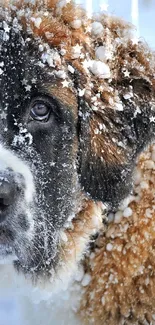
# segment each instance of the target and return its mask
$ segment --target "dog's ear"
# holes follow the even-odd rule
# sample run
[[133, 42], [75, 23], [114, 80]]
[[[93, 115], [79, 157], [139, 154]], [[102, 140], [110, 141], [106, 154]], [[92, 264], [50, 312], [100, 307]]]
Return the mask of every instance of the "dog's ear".
[[[111, 107], [102, 103], [101, 107], [88, 104], [87, 100], [80, 100], [79, 121], [78, 129], [79, 131], [79, 169], [80, 181], [83, 188], [93, 199], [102, 201], [109, 204], [114, 207], [130, 192], [132, 183], [132, 175], [137, 156], [152, 138], [155, 131], [155, 111], [152, 107], [152, 97], [154, 97], [150, 84], [146, 81], [142, 79], [134, 79], [125, 88], [128, 92], [128, 96], [123, 95], [124, 87], [117, 84], [120, 102]], [[128, 91], [132, 89], [132, 101]], [[105, 97], [104, 92], [101, 97]]]

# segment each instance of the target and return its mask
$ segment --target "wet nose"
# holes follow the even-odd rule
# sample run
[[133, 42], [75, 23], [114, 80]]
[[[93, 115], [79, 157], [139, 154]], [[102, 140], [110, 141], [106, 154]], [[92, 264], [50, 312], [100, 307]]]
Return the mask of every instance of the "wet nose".
[[18, 195], [18, 187], [12, 175], [10, 174], [0, 174], [0, 222], [4, 221], [7, 217], [7, 212], [9, 207], [10, 208], [16, 202]]

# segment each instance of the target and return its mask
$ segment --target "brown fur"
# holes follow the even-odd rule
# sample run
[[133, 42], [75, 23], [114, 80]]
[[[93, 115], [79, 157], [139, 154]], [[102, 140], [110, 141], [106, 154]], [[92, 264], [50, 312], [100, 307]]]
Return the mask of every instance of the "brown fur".
[[[85, 297], [82, 303], [82, 315], [84, 315], [87, 324], [93, 323], [97, 325], [136, 324], [149, 324], [154, 324], [155, 304], [155, 263], [154, 265], [155, 252], [155, 171], [147, 168], [147, 163], [151, 156], [151, 149], [142, 154], [139, 160], [138, 165], [142, 173], [142, 179], [146, 182], [147, 188], [141, 189], [140, 198], [138, 202], [134, 201], [130, 203], [133, 213], [131, 217], [122, 219], [121, 223], [110, 223], [107, 228], [106, 233], [101, 233], [96, 243], [95, 255], [93, 259], [87, 261], [92, 278], [92, 280], [86, 290]], [[112, 251], [107, 251], [106, 247], [109, 242], [113, 245]], [[139, 184], [134, 187], [134, 195], [137, 192]]]
[[[73, 221], [73, 228], [65, 232], [69, 242], [62, 245], [62, 256], [72, 264], [77, 256], [77, 262], [81, 257], [83, 248], [80, 241], [84, 240], [84, 247], [93, 233], [93, 229], [100, 230], [99, 236], [94, 244], [93, 259], [88, 256], [84, 261], [85, 269], [92, 275], [92, 280], [86, 288], [79, 313], [86, 324], [104, 325], [139, 324], [155, 324], [155, 236], [155, 199], [154, 195], [155, 181], [155, 174], [154, 170], [147, 169], [147, 162], [151, 155], [151, 146], [139, 159], [138, 165], [147, 184], [147, 188], [141, 190], [139, 202], [134, 201], [130, 203], [133, 213], [129, 219], [124, 218], [118, 223], [109, 223], [106, 230], [101, 221], [102, 210], [98, 202], [86, 201], [84, 207]], [[126, 161], [126, 151], [113, 143], [107, 134], [96, 134], [95, 130], [103, 113], [101, 109], [106, 109], [109, 114], [115, 115], [114, 108], [119, 96], [129, 92], [131, 81], [137, 96], [137, 105], [144, 104], [151, 101], [154, 105], [155, 86], [154, 73], [155, 69], [154, 56], [145, 43], [134, 44], [131, 40], [130, 35], [131, 26], [116, 18], [103, 15], [100, 19], [104, 28], [103, 34], [97, 37], [91, 35], [87, 28], [92, 20], [86, 19], [84, 11], [71, 3], [67, 4], [61, 11], [56, 8], [57, 0], [47, 0], [43, 10], [43, 4], [39, 2], [32, 8], [31, 17], [41, 17], [42, 21], [38, 29], [31, 19], [27, 22], [25, 16], [21, 14], [20, 19], [25, 28], [29, 22], [34, 38], [38, 36], [42, 38], [42, 42], [46, 42], [52, 46], [65, 49], [64, 61], [72, 65], [80, 75], [78, 87], [85, 88], [85, 100], [91, 104], [91, 99], [99, 92], [101, 96], [96, 99], [99, 110], [92, 112], [91, 129], [92, 142], [91, 150], [98, 157], [105, 160], [107, 164], [121, 163]], [[108, 82], [104, 79], [100, 79], [85, 72], [83, 65], [83, 58], [73, 58], [73, 47], [78, 43], [81, 47], [81, 53], [89, 55], [92, 60], [95, 56], [95, 49], [96, 45], [108, 44], [110, 38], [111, 45], [118, 38], [122, 40], [113, 52], [113, 57], [108, 62], [112, 75], [112, 81]], [[74, 96], [70, 91], [62, 88], [61, 99], [68, 104], [68, 98], [71, 106], [76, 112], [77, 108]], [[71, 23], [76, 18], [86, 21], [79, 29], [72, 28]], [[18, 1], [17, 5], [18, 11], [24, 7], [23, 1]], [[114, 246], [111, 252], [106, 249], [108, 242]], [[94, 222], [94, 213], [99, 215], [97, 226]], [[152, 217], [145, 216], [150, 208]], [[129, 76], [125, 76], [123, 68], [129, 72]], [[109, 127], [108, 131], [113, 135], [114, 130]], [[135, 194], [139, 184], [134, 187]], [[43, 15], [48, 10], [48, 16]], [[56, 97], [60, 94], [58, 89], [58, 95], [55, 91]], [[105, 124], [109, 122], [105, 119]]]

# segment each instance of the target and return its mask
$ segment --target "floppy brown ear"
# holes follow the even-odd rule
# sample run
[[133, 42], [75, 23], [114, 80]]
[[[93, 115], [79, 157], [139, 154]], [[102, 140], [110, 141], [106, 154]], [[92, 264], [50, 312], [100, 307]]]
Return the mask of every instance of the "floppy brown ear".
[[134, 94], [134, 101], [122, 96], [122, 87], [120, 84], [120, 99], [122, 107], [119, 111], [117, 107], [103, 106], [94, 110], [88, 104], [84, 99], [80, 104], [79, 121], [79, 137], [80, 147], [79, 151], [80, 161], [79, 171], [81, 184], [85, 192], [89, 193], [93, 199], [109, 203], [113, 207], [117, 206], [121, 199], [122, 199], [132, 190], [132, 174], [136, 163], [136, 159], [138, 155], [149, 142], [155, 134], [155, 110], [152, 110], [152, 90], [148, 82], [142, 79], [134, 79], [131, 83]]

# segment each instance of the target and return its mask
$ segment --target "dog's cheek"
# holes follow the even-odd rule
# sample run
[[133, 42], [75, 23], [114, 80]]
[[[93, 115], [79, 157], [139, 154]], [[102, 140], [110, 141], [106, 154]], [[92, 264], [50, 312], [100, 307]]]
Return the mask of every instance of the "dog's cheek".
[[[87, 192], [93, 199], [101, 201], [108, 204], [113, 207], [117, 206], [121, 199], [123, 199], [129, 192], [131, 188], [133, 164], [134, 160], [131, 154], [131, 148], [128, 147], [124, 148], [119, 147], [113, 140], [113, 135], [110, 129], [107, 133], [100, 129], [100, 125], [104, 125], [97, 117], [93, 116], [85, 120], [81, 123], [81, 127], [80, 156], [80, 166], [79, 170], [80, 178], [80, 182], [85, 192]], [[117, 142], [119, 142], [119, 134], [117, 134]]]
[[70, 215], [70, 214], [75, 213], [75, 203], [77, 200], [77, 193], [79, 189], [77, 173], [75, 168], [77, 151], [77, 138], [74, 129], [70, 134], [67, 130], [60, 133], [61, 129], [59, 126], [59, 130], [55, 130], [53, 134], [50, 132], [46, 138], [46, 143], [45, 140], [45, 136], [39, 137], [35, 134], [34, 139], [36, 154], [36, 158], [38, 150], [40, 153], [40, 159], [35, 159], [35, 166], [31, 168], [34, 170], [34, 180], [36, 189], [37, 207], [40, 211], [38, 217], [41, 222], [46, 222], [48, 226], [51, 225], [51, 235], [53, 231], [52, 229], [60, 229], [64, 224]]

